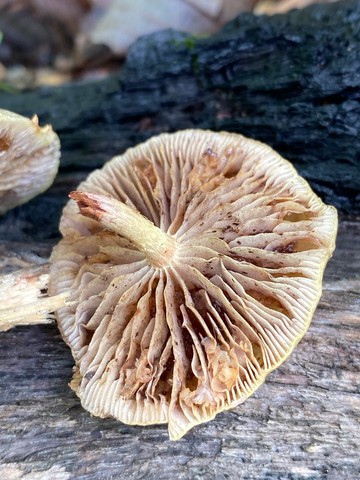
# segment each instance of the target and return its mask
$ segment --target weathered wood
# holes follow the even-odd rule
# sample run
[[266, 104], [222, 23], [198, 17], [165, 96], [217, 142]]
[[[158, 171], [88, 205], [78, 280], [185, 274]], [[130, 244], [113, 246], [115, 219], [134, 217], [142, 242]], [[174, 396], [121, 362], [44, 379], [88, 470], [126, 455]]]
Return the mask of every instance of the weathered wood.
[[[17, 479], [31, 472], [31, 479], [77, 479], [86, 480], [119, 478], [176, 479], [294, 479], [354, 480], [360, 478], [359, 460], [360, 442], [360, 336], [359, 332], [360, 310], [360, 222], [343, 221], [340, 225], [337, 249], [326, 270], [323, 296], [309, 330], [288, 361], [270, 375], [264, 385], [240, 407], [218, 416], [214, 421], [194, 429], [179, 442], [170, 443], [166, 426], [130, 427], [110, 419], [93, 418], [82, 409], [77, 398], [67, 385], [71, 377], [73, 361], [55, 326], [20, 327], [0, 334], [0, 479]], [[20, 253], [17, 260], [25, 263], [45, 255], [54, 240], [38, 245], [25, 240], [12, 250]], [[2, 235], [1, 252], [11, 247]]]
[[51, 122], [61, 138], [63, 155], [62, 168], [94, 168], [112, 156], [156, 133], [194, 127], [241, 132], [271, 145], [294, 164], [326, 201], [347, 212], [360, 214], [360, 86], [359, 82], [360, 60], [360, 0], [348, 0], [329, 5], [317, 5], [307, 9], [269, 18], [244, 15], [224, 28], [219, 34], [209, 38], [199, 38], [168, 30], [142, 39], [131, 49], [122, 72], [106, 80], [90, 83], [70, 85], [60, 88], [47, 88], [19, 94], [0, 93], [0, 106], [29, 115], [37, 112], [41, 120]]

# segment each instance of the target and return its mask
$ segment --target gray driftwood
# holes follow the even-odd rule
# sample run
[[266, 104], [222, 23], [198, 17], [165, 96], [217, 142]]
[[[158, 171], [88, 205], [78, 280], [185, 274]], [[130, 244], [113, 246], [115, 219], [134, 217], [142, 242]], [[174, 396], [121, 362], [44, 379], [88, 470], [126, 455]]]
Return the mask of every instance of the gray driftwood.
[[[220, 129], [243, 130], [248, 134], [268, 141], [295, 159], [304, 159], [303, 171], [316, 187], [345, 210], [359, 211], [359, 206], [351, 202], [359, 192], [359, 111], [359, 73], [356, 80], [352, 67], [360, 56], [360, 2], [345, 2], [342, 7], [319, 7], [273, 19], [267, 25], [265, 20], [246, 15], [217, 38], [189, 43], [184, 36], [168, 32], [164, 38], [181, 40], [165, 47], [161, 35], [140, 43], [144, 58], [134, 48], [123, 75], [102, 83], [79, 87], [64, 89], [44, 90], [16, 96], [0, 95], [1, 106], [32, 113], [37, 104], [39, 114], [47, 114], [57, 128], [64, 146], [63, 167], [53, 187], [45, 194], [0, 218], [0, 272], [45, 261], [58, 238], [57, 222], [68, 191], [74, 188], [93, 166], [100, 164], [110, 155], [155, 132], [197, 125]], [[288, 361], [269, 376], [264, 385], [242, 405], [193, 430], [179, 442], [170, 443], [165, 426], [130, 427], [110, 419], [95, 419], [82, 409], [77, 398], [67, 385], [72, 375], [72, 358], [55, 325], [17, 328], [0, 334], [0, 479], [9, 480], [24, 478], [28, 480], [193, 479], [289, 479], [358, 480], [360, 476], [360, 363], [359, 359], [360, 343], [360, 219], [342, 216], [336, 252], [325, 273], [324, 293], [309, 330]], [[158, 79], [149, 66], [158, 60], [160, 47], [175, 52], [178, 63], [168, 63], [165, 56]], [[212, 59], [211, 47], [220, 39], [238, 54], [228, 64], [227, 56]], [[237, 100], [237, 111], [218, 109], [217, 104], [233, 106], [223, 89], [228, 81], [233, 85]], [[320, 80], [327, 77], [326, 69], [332, 57], [344, 66], [324, 87]], [[181, 89], [185, 60], [200, 75]], [[281, 84], [281, 72], [294, 71], [294, 83], [284, 82], [277, 96], [272, 86]], [[276, 109], [271, 126], [261, 105], [271, 100]], [[202, 98], [199, 80], [206, 82], [206, 71], [214, 85]], [[247, 40], [250, 31], [262, 38], [262, 46], [255, 52], [252, 41]], [[313, 132], [307, 145], [300, 132], [308, 121]], [[316, 98], [321, 99], [319, 116], [312, 116], [311, 106]], [[313, 44], [322, 27], [326, 33], [326, 43]], [[328, 175], [322, 184], [317, 162], [326, 162], [322, 175]], [[277, 50], [280, 44], [287, 68], [283, 67]], [[304, 71], [300, 82], [297, 67], [301, 59]], [[315, 69], [320, 76], [316, 85], [311, 72]], [[160, 88], [163, 76], [173, 80]], [[153, 111], [149, 111], [149, 97], [153, 99]], [[130, 108], [134, 117], [125, 117]], [[238, 40], [233, 36], [238, 24]], [[260, 73], [259, 65], [269, 67]], [[246, 80], [252, 93], [247, 95]], [[284, 110], [280, 100], [285, 95]], [[87, 109], [91, 97], [93, 108]], [[348, 55], [345, 66], [342, 55]], [[187, 94], [189, 111], [185, 106]], [[346, 39], [349, 51], [343, 46]]]
[[[269, 375], [264, 385], [242, 405], [231, 411], [221, 414], [213, 421], [196, 428], [179, 442], [169, 442], [166, 426], [130, 427], [113, 420], [93, 418], [82, 409], [77, 398], [67, 385], [72, 375], [73, 358], [62, 340], [55, 325], [16, 328], [0, 335], [0, 478], [6, 480], [24, 478], [34, 480], [180, 479], [222, 480], [231, 479], [289, 479], [358, 480], [360, 476], [359, 452], [360, 448], [360, 359], [359, 313], [360, 309], [360, 222], [344, 221], [340, 225], [337, 249], [326, 270], [323, 296], [309, 330], [290, 358], [277, 370]], [[46, 257], [52, 242], [23, 242], [11, 247], [3, 238], [0, 251], [3, 267], [13, 268]], [[10, 252], [11, 258], [4, 258], [5, 250]]]

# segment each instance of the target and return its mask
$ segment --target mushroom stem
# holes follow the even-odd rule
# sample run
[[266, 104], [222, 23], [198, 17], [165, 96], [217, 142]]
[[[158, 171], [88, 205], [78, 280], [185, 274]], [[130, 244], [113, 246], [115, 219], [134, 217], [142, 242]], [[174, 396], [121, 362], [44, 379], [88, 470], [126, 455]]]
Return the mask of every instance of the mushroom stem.
[[176, 248], [176, 239], [164, 232], [136, 210], [121, 202], [111, 197], [99, 194], [76, 191], [70, 193], [69, 197], [77, 202], [79, 208], [82, 215], [86, 216], [98, 221], [105, 227], [117, 233], [131, 241], [137, 249], [144, 253], [150, 265], [156, 268], [162, 268], [166, 267], [173, 256]]
[[64, 306], [69, 295], [65, 293], [50, 297], [46, 295], [48, 279], [48, 272], [49, 264], [37, 266], [19, 270], [11, 274], [3, 275], [0, 279], [0, 331], [5, 331], [17, 325], [27, 325], [34, 324], [49, 323], [52, 319], [51, 313]]

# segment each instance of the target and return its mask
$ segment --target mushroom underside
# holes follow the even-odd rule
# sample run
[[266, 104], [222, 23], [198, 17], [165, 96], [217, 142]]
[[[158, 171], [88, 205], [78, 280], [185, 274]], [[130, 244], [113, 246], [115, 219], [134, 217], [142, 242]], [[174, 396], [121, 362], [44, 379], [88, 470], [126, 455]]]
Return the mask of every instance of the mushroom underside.
[[[101, 170], [95, 172], [79, 186], [79, 191], [90, 192], [97, 203], [90, 215], [88, 195], [78, 196], [77, 200], [83, 215], [79, 215], [76, 203], [72, 201], [65, 208], [61, 224], [63, 239], [53, 251], [50, 275], [50, 294], [71, 291], [68, 304], [57, 312], [59, 327], [75, 358], [76, 370], [72, 384], [86, 409], [98, 416], [113, 416], [128, 424], [169, 423], [170, 438], [177, 439], [195, 425], [212, 418], [219, 412], [241, 403], [262, 383], [266, 375], [286, 359], [307, 329], [320, 296], [323, 270], [334, 247], [336, 228], [336, 213], [333, 207], [325, 206], [289, 163], [266, 146], [238, 135], [188, 130], [171, 135], [161, 135], [113, 159]], [[125, 235], [105, 223], [102, 215], [111, 199], [130, 207], [138, 216], [132, 232]], [[160, 236], [158, 241], [145, 243], [144, 217], [152, 222]], [[174, 240], [174, 249], [164, 249], [166, 237]], [[157, 264], [149, 252], [152, 248], [157, 252]]]

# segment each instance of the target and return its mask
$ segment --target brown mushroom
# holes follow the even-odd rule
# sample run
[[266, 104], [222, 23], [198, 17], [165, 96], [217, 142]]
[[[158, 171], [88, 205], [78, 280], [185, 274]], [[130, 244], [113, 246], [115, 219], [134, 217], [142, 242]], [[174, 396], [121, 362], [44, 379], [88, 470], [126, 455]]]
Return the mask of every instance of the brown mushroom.
[[52, 183], [58, 171], [60, 152], [60, 144], [58, 136], [54, 132], [49, 124], [40, 128], [37, 115], [30, 119], [9, 111], [0, 109], [0, 214], [4, 214], [8, 210], [26, 202], [47, 189]]
[[265, 145], [236, 134], [194, 130], [160, 135], [108, 162], [103, 169], [94, 172], [70, 195], [73, 200], [65, 207], [60, 226], [63, 238], [52, 252], [49, 291], [51, 295], [69, 295], [67, 305], [57, 311], [58, 324], [63, 337], [71, 349], [76, 362], [76, 372], [71, 385], [88, 411], [101, 417], [112, 416], [128, 424], [169, 423], [170, 438], [178, 439], [194, 426], [213, 418], [217, 413], [240, 404], [255, 391], [269, 373], [286, 359], [307, 330], [320, 296], [323, 271], [334, 248], [337, 225], [336, 209], [323, 204], [289, 163]]

